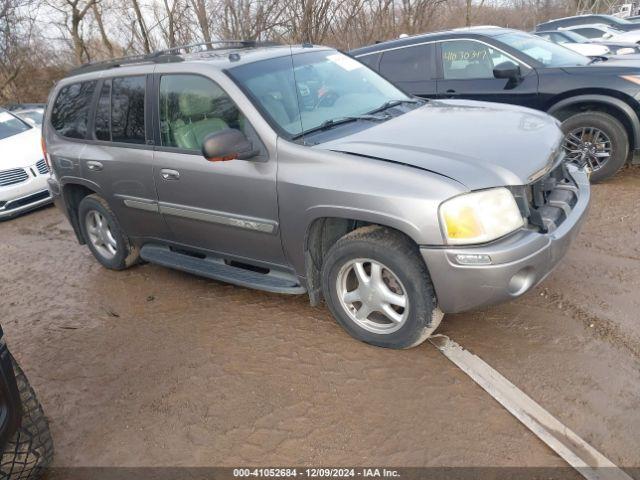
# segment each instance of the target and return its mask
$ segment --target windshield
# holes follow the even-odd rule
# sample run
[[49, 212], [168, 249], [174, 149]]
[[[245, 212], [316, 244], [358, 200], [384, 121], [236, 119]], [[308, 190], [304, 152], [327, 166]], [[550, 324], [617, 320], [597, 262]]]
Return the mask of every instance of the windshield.
[[5, 111], [0, 111], [0, 140], [21, 133], [30, 129], [31, 127], [23, 121], [19, 119], [11, 114]]
[[43, 113], [42, 111], [34, 110], [29, 110], [31, 111], [26, 111], [16, 112], [16, 115], [23, 119], [29, 119], [36, 123], [36, 124], [41, 125], [43, 122]]
[[509, 33], [501, 35], [497, 38], [504, 43], [548, 67], [563, 67], [587, 65], [591, 60], [584, 56], [557, 44], [547, 41], [536, 36], [523, 33]]
[[228, 72], [253, 99], [255, 104], [268, 116], [281, 132], [290, 138], [296, 137], [334, 120], [366, 114], [380, 108], [387, 102], [411, 100], [408, 96], [379, 75], [352, 58], [338, 52], [330, 51], [317, 51], [270, 59], [236, 67]]
[[[562, 32], [563, 37], [564, 36], [568, 39], [572, 41], [574, 43], [584, 43], [589, 42], [588, 38], [575, 32], [571, 31], [566, 31]], [[563, 42], [559, 42], [557, 43], [561, 43]]]

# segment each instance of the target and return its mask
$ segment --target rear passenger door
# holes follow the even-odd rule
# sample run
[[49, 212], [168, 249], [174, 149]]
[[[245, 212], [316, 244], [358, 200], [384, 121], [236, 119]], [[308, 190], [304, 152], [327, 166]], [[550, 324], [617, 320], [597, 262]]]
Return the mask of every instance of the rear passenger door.
[[[226, 258], [246, 259], [281, 266], [284, 262], [278, 227], [278, 211], [276, 185], [277, 165], [275, 155], [270, 155], [249, 121], [233, 99], [221, 85], [226, 83], [229, 88], [231, 80], [221, 74], [215, 80], [208, 74], [212, 71], [206, 68], [202, 74], [177, 72], [174, 65], [158, 65], [154, 81], [156, 128], [155, 177], [160, 209], [177, 243], [191, 248], [214, 252]], [[228, 128], [238, 129], [248, 137], [260, 154], [252, 159], [211, 162], [204, 158], [201, 152], [202, 141], [208, 135]]]
[[94, 114], [89, 127], [89, 138], [80, 156], [82, 177], [98, 185], [126, 233], [131, 237], [165, 238], [170, 234], [158, 210], [156, 193], [153, 177], [153, 140], [150, 127], [151, 121], [151, 112], [148, 106], [147, 84], [152, 78], [144, 74], [109, 77], [100, 80], [97, 87]]
[[432, 98], [436, 96], [436, 74], [435, 51], [433, 43], [426, 43], [401, 47], [363, 56], [357, 59], [376, 70], [383, 76], [406, 92], [418, 96], [426, 98]]

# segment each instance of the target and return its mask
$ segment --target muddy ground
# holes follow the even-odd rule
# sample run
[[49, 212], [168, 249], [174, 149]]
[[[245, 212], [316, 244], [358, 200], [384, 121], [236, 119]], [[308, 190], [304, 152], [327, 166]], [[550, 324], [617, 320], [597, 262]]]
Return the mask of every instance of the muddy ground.
[[[305, 297], [282, 296], [230, 286], [148, 264], [120, 272], [108, 271], [95, 262], [87, 248], [77, 244], [65, 219], [55, 208], [47, 208], [0, 224], [0, 316], [10, 347], [27, 372], [51, 420], [58, 466], [363, 465], [406, 466], [561, 466], [565, 463], [428, 343], [409, 351], [383, 350], [354, 341], [338, 327], [325, 308], [310, 308]], [[593, 187], [594, 199], [588, 222], [564, 262], [542, 285], [514, 303], [445, 318], [439, 330], [484, 359], [618, 465], [640, 466], [640, 168], [629, 168], [608, 183]]]

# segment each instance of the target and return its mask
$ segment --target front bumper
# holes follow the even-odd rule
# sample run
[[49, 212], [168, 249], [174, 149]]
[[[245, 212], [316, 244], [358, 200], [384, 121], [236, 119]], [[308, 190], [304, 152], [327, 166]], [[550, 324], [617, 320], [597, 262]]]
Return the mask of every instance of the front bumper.
[[[560, 261], [577, 235], [588, 210], [590, 198], [590, 188], [588, 176], [585, 172], [574, 167], [569, 167], [569, 171], [578, 189], [578, 197], [577, 202], [565, 220], [553, 232], [545, 234], [529, 230], [522, 230], [506, 238], [487, 245], [456, 248], [441, 248], [427, 247], [421, 248], [421, 253], [429, 270], [441, 310], [446, 313], [457, 313], [517, 298], [528, 291], [544, 279]], [[492, 262], [486, 265], [462, 265], [455, 259], [458, 254], [479, 254], [489, 255]]]
[[34, 177], [29, 177], [26, 181], [13, 185], [0, 187], [0, 220], [10, 218], [47, 204], [52, 202], [47, 186], [47, 178], [48, 174], [38, 174]]

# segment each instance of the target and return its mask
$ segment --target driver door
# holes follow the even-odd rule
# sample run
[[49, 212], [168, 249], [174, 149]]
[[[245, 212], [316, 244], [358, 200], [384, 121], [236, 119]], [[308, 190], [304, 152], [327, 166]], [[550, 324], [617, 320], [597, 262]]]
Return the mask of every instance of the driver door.
[[[156, 124], [158, 138], [154, 161], [154, 174], [160, 210], [177, 244], [216, 253], [221, 256], [279, 265], [284, 263], [279, 234], [276, 183], [276, 158], [270, 156], [257, 134], [229, 94], [214, 80], [204, 75], [167, 72], [156, 73], [154, 81], [157, 101]], [[202, 141], [207, 135], [228, 128], [238, 129], [247, 136], [260, 153], [252, 159], [212, 162], [205, 159], [201, 152]], [[169, 70], [169, 66], [160, 66], [155, 72]]]
[[[440, 78], [437, 83], [438, 98], [461, 98], [513, 104], [536, 108], [538, 101], [538, 76], [534, 69], [530, 68], [499, 50], [480, 41], [469, 39], [441, 41], [437, 46], [437, 54], [440, 70]], [[494, 77], [493, 72], [494, 67], [506, 61], [514, 62], [520, 66], [522, 77], [519, 82], [514, 82], [508, 79], [499, 79]]]

